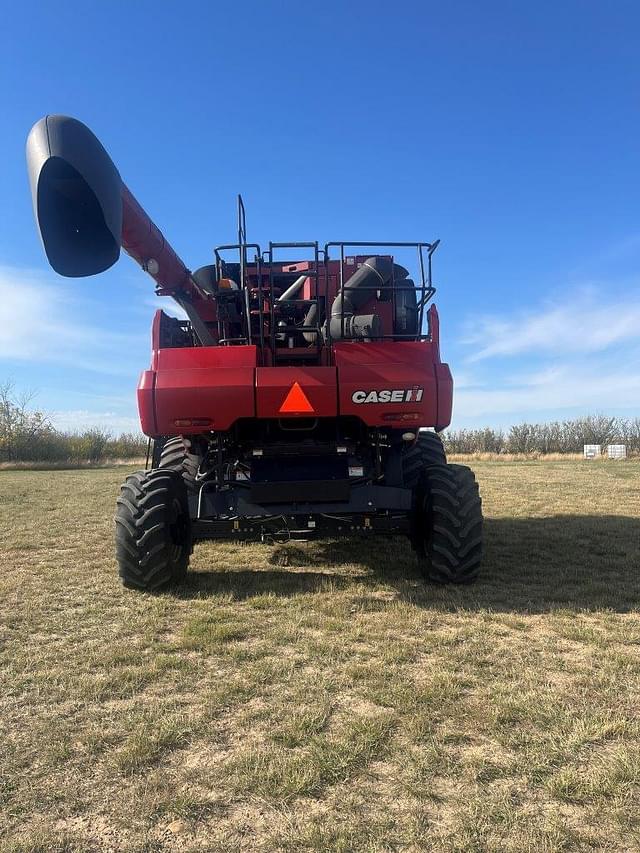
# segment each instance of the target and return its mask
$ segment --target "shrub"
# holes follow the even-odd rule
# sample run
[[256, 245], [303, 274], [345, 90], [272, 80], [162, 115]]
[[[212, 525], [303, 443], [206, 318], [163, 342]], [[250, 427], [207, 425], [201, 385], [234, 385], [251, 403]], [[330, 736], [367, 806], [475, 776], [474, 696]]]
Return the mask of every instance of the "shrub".
[[447, 451], [454, 454], [485, 453], [543, 454], [582, 453], [584, 444], [597, 444], [622, 443], [627, 445], [628, 451], [635, 453], [640, 452], [640, 417], [630, 419], [618, 418], [597, 414], [570, 420], [539, 424], [525, 422], [511, 427], [505, 437], [503, 432], [492, 428], [449, 430], [442, 435]]
[[100, 428], [91, 428], [81, 432], [64, 432], [55, 429], [46, 415], [40, 411], [30, 409], [31, 395], [16, 396], [12, 384], [8, 382], [0, 385], [0, 462], [49, 462], [98, 463], [107, 459], [122, 459], [139, 458], [145, 455], [148, 441], [142, 434], [124, 433], [114, 438], [108, 431]]

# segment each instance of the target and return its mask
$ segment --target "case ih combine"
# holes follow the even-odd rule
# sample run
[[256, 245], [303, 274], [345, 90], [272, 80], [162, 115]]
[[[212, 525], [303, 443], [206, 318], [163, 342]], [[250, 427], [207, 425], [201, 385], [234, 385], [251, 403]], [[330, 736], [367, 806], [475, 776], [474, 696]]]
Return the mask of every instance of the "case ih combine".
[[[269, 243], [266, 249], [246, 241], [244, 208], [239, 197], [237, 244], [216, 247], [214, 263], [189, 272], [125, 185], [105, 149], [85, 125], [67, 116], [46, 116], [33, 126], [26, 146], [35, 215], [48, 260], [56, 273], [71, 277], [91, 276], [112, 267], [123, 248], [155, 281], [157, 294], [174, 298], [189, 319], [181, 321], [158, 310], [152, 322], [152, 365], [142, 373], [137, 392], [142, 431], [153, 440], [152, 467], [126, 477], [116, 509], [116, 551], [121, 579], [128, 586], [150, 591], [184, 578], [194, 542], [205, 539], [276, 540], [316, 536], [401, 535], [409, 537], [429, 579], [439, 582], [469, 583], [478, 575], [482, 546], [481, 503], [474, 475], [467, 467], [448, 464], [438, 432], [450, 423], [453, 386], [448, 366], [440, 360], [438, 314], [432, 300], [431, 261], [438, 243]], [[413, 249], [419, 284], [393, 257]]]

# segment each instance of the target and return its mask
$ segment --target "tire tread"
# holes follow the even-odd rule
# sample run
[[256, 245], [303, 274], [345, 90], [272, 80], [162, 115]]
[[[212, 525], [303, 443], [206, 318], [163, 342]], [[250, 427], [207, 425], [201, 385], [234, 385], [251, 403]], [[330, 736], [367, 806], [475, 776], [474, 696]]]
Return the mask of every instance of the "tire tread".
[[404, 450], [402, 461], [403, 481], [406, 488], [416, 488], [420, 483], [425, 467], [433, 465], [446, 465], [446, 454], [440, 436], [434, 432], [421, 432], [414, 444]]
[[482, 503], [474, 473], [468, 467], [454, 464], [437, 464], [424, 468], [421, 490], [418, 494], [417, 523], [418, 530], [412, 537], [418, 544], [417, 551], [422, 558], [426, 576], [429, 580], [439, 583], [467, 584], [473, 582], [479, 573], [483, 550], [482, 528], [483, 524]]
[[[167, 468], [160, 468], [129, 475], [121, 489], [121, 493], [116, 502], [115, 527], [116, 556], [121, 580], [125, 586], [154, 592], [167, 583], [181, 580], [186, 572], [191, 551], [191, 540], [186, 487], [178, 472]], [[187, 520], [185, 539], [177, 559], [173, 558], [174, 544], [168, 535], [168, 509], [177, 497]]]

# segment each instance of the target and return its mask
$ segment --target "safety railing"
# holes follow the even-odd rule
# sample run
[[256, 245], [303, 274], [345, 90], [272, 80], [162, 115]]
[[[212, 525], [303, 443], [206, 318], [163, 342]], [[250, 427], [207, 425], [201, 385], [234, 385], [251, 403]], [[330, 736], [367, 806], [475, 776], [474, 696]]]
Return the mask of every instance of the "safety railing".
[[[262, 262], [268, 264], [269, 274], [270, 342], [272, 357], [275, 363], [279, 354], [276, 342], [278, 333], [310, 333], [315, 335], [316, 351], [319, 358], [322, 347], [322, 319], [320, 285], [320, 266], [325, 266], [325, 254], [316, 240], [311, 242], [269, 242], [269, 248], [262, 253]], [[276, 275], [274, 253], [285, 249], [313, 249], [313, 269], [287, 271], [281, 268], [284, 262], [278, 265], [277, 275], [279, 279], [290, 278], [294, 280], [302, 276], [315, 280], [315, 297], [309, 299], [287, 298], [286, 302], [279, 302], [276, 296], [274, 280]], [[316, 321], [314, 325], [302, 326], [277, 325], [276, 316], [287, 306], [302, 305], [309, 309], [314, 305], [316, 306]], [[327, 305], [327, 280], [325, 276], [325, 285], [324, 304]], [[280, 357], [287, 358], [291, 356], [283, 349]], [[291, 266], [298, 265], [292, 261]]]
[[[325, 264], [327, 280], [326, 288], [328, 289], [328, 274], [331, 247], [340, 249], [340, 260], [337, 296], [342, 296], [340, 319], [341, 336], [344, 336], [345, 320], [344, 303], [345, 292], [349, 290], [345, 285], [345, 266], [346, 258], [345, 249], [416, 249], [420, 276], [420, 285], [413, 284], [405, 286], [396, 284], [394, 280], [389, 284], [359, 285], [357, 290], [364, 291], [397, 293], [403, 291], [416, 292], [417, 333], [402, 334], [394, 331], [376, 336], [376, 340], [428, 340], [429, 330], [424, 331], [424, 309], [437, 290], [432, 286], [432, 256], [440, 243], [439, 239], [432, 243], [422, 242], [341, 241], [330, 241], [325, 244]], [[394, 330], [396, 325], [396, 302], [391, 298]], [[331, 346], [332, 340], [329, 321], [327, 327], [327, 344]]]

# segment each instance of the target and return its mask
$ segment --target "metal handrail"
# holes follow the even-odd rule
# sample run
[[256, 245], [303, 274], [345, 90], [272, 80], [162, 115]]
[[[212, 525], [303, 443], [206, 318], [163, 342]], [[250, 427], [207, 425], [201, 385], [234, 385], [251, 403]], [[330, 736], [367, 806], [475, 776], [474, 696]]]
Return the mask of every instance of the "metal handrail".
[[[274, 242], [270, 241], [268, 250], [263, 251], [263, 261], [268, 256], [269, 271], [271, 351], [272, 362], [275, 363], [277, 355], [275, 314], [276, 304], [274, 289], [274, 261], [273, 256], [274, 250], [287, 249], [312, 248], [314, 251], [313, 270], [303, 271], [291, 271], [291, 275], [296, 274], [311, 277], [319, 281], [320, 269], [320, 254], [323, 253], [324, 257], [322, 263], [326, 266], [326, 254], [319, 246], [318, 241], [288, 242]], [[317, 353], [319, 358], [322, 347], [321, 337], [320, 314], [318, 311], [316, 327], [298, 327], [299, 331], [311, 331], [316, 333]], [[304, 302], [312, 305], [312, 300], [287, 300], [288, 304]], [[287, 275], [289, 271], [280, 271], [278, 275]], [[316, 286], [316, 304], [319, 299]], [[285, 351], [282, 357], [289, 357]]]
[[[436, 291], [432, 284], [432, 270], [431, 257], [441, 242], [438, 238], [433, 242], [425, 242], [339, 241], [330, 241], [325, 244], [325, 262], [329, 262], [329, 247], [340, 247], [340, 285], [336, 294], [344, 296], [345, 288], [344, 276], [345, 248], [413, 248], [417, 250], [421, 282], [420, 287], [390, 285], [363, 287], [358, 289], [375, 291], [394, 290], [414, 290], [421, 293], [421, 297], [417, 304], [417, 308], [419, 312], [418, 333], [414, 335], [407, 335], [408, 339], [418, 340], [429, 339], [429, 332], [423, 334], [425, 307]], [[344, 323], [345, 319], [343, 298], [341, 308], [341, 334], [344, 339]], [[377, 340], [397, 339], [400, 335], [391, 334], [378, 336]], [[327, 343], [330, 353], [332, 341], [329, 322], [328, 326]], [[427, 271], [425, 277], [425, 268], [424, 255], [427, 251]], [[394, 301], [392, 309], [394, 325], [396, 308]], [[328, 270], [327, 272], [327, 290], [328, 288]]]
[[[260, 294], [258, 300], [260, 348], [264, 358], [266, 340], [264, 332], [265, 313], [262, 295], [263, 287], [263, 264], [268, 264], [269, 274], [268, 288], [270, 329], [269, 347], [273, 364], [277, 354], [275, 317], [276, 305], [274, 286], [274, 250], [309, 248], [314, 250], [313, 270], [277, 271], [277, 275], [298, 275], [302, 273], [316, 280], [316, 295], [314, 299], [298, 299], [286, 300], [290, 304], [321, 305], [320, 283], [321, 263], [324, 270], [324, 297], [325, 315], [329, 309], [329, 265], [331, 248], [340, 248], [339, 286], [336, 291], [336, 297], [348, 291], [348, 279], [345, 283], [345, 249], [372, 248], [413, 248], [417, 250], [420, 275], [420, 285], [392, 284], [364, 286], [358, 289], [369, 291], [384, 292], [415, 291], [418, 331], [412, 334], [392, 333], [380, 335], [375, 340], [424, 340], [430, 338], [430, 329], [423, 333], [425, 308], [437, 290], [432, 284], [432, 256], [440, 243], [439, 239], [432, 242], [328, 241], [322, 249], [316, 241], [280, 242], [270, 242], [268, 249], [262, 250], [259, 244], [246, 242], [246, 220], [241, 195], [238, 199], [238, 244], [219, 245], [214, 250], [218, 271], [224, 262], [220, 253], [224, 251], [238, 251], [240, 258], [240, 287], [243, 292], [243, 305], [247, 335], [242, 338], [221, 338], [221, 342], [228, 343], [237, 339], [252, 343], [250, 297], [246, 281], [247, 259], [247, 249], [255, 250], [256, 275]], [[316, 326], [296, 327], [297, 331], [316, 332], [318, 358], [323, 344], [321, 313], [318, 309]], [[329, 321], [327, 323], [326, 342], [329, 362], [332, 358], [332, 340]], [[340, 316], [342, 336], [344, 336], [345, 314], [343, 297]], [[396, 303], [392, 299], [392, 310], [394, 326], [396, 321]]]

